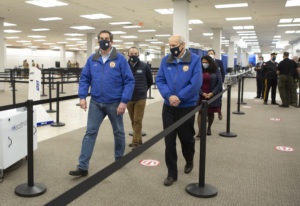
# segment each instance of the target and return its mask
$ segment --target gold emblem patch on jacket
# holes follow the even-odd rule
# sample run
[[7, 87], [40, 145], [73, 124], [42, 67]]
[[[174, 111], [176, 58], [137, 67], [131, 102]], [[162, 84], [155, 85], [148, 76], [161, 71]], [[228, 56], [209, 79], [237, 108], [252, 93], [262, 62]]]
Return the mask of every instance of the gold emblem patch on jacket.
[[115, 62], [110, 62], [110, 68], [114, 68], [116, 66]]
[[186, 66], [183, 66], [183, 71], [185, 72], [189, 70], [189, 66], [188, 65], [184, 65]]

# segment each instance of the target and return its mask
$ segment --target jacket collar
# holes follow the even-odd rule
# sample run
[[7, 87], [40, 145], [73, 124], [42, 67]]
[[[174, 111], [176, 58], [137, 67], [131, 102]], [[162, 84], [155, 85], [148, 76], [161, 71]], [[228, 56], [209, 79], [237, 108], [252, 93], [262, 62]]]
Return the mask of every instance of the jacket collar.
[[[112, 51], [111, 51], [109, 59], [115, 59], [117, 56], [117, 52], [115, 48], [116, 47], [112, 47]], [[92, 61], [93, 59], [93, 61], [97, 61], [101, 55], [100, 51], [98, 50], [93, 57]]]

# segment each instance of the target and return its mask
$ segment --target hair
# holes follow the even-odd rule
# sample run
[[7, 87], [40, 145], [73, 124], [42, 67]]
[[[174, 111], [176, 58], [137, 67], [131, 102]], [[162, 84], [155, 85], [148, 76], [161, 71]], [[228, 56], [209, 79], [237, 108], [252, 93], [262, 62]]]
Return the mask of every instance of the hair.
[[260, 58], [263, 60], [264, 60], [264, 57], [262, 56], [257, 57]]
[[[216, 72], [218, 68], [218, 66], [217, 66], [215, 61], [208, 55], [206, 55], [202, 57], [201, 60], [201, 64], [202, 62], [202, 60], [205, 59], [208, 61], [209, 65], [208, 69], [205, 71], [208, 71], [210, 73], [216, 73]], [[204, 72], [204, 69], [203, 70]]]
[[211, 49], [210, 49], [206, 52], [210, 53], [208, 52], [212, 51], [215, 56], [215, 50]]
[[136, 49], [138, 51], [138, 55], [140, 53], [138, 48], [133, 46], [134, 47], [131, 47], [128, 49], [128, 53], [129, 55], [129, 51], [132, 49]]
[[101, 30], [103, 31], [100, 31], [97, 37], [99, 42], [100, 38], [100, 36], [102, 33], [106, 33], [109, 34], [110, 40], [112, 43], [113, 39], [113, 35], [110, 31], [106, 30]]
[[289, 57], [289, 52], [284, 52], [283, 55], [285, 57]]
[[184, 43], [185, 41], [184, 37], [181, 35], [177, 34], [173, 34], [169, 39], [170, 41], [170, 38], [174, 37], [178, 37], [179, 44], [180, 43]]

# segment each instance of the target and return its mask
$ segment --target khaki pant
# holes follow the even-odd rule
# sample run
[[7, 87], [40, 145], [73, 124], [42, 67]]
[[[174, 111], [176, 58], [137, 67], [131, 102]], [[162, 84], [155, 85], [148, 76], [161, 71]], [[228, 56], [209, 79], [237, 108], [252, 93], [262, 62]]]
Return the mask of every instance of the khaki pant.
[[140, 99], [142, 100], [132, 101], [128, 102], [127, 105], [128, 112], [130, 117], [133, 131], [133, 135], [132, 144], [139, 145], [137, 144], [142, 144], [142, 123], [144, 112], [145, 107], [146, 103], [146, 99]]

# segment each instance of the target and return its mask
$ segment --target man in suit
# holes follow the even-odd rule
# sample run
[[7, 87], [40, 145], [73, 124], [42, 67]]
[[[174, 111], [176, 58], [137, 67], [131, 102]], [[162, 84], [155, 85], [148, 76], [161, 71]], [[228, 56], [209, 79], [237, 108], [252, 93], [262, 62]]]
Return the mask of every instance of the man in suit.
[[257, 94], [255, 98], [263, 98], [263, 79], [262, 72], [261, 68], [264, 62], [263, 60], [264, 60], [263, 56], [259, 56], [258, 64], [257, 62], [255, 66], [256, 76], [256, 82], [257, 90]]

